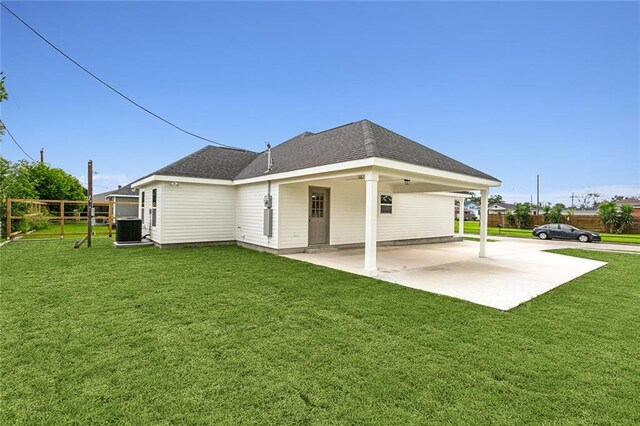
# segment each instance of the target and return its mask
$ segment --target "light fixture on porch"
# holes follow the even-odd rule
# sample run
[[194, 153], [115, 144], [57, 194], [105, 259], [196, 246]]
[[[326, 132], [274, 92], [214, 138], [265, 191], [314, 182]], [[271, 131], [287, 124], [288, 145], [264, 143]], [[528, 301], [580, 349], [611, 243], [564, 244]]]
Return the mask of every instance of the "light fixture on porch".
[[409, 180], [411, 179], [404, 179], [404, 183], [405, 185], [409, 185], [411, 181]]
[[362, 174], [360, 175], [359, 176], [358, 174], [357, 179], [361, 180], [364, 179], [364, 175]]

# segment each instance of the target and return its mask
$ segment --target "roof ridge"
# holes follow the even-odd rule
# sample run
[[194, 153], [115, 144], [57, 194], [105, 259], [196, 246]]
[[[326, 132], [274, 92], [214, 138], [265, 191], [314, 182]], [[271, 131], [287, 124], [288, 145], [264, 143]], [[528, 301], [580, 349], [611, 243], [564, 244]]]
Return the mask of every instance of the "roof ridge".
[[319, 135], [324, 133], [332, 131], [340, 128], [345, 127], [359, 123], [365, 120], [361, 120], [359, 121], [351, 122], [349, 123], [334, 127], [334, 128], [327, 129], [316, 133], [312, 133], [313, 136]]
[[376, 142], [371, 126], [371, 122], [365, 119], [361, 121], [361, 125], [363, 134], [363, 140], [365, 152], [367, 157], [372, 157], [376, 155], [377, 149]]
[[192, 158], [196, 155], [213, 146], [207, 145], [202, 148], [196, 151], [169, 164], [165, 166], [153, 173], [153, 174], [157, 174], [157, 173], [167, 169], [172, 166], [176, 165], [181, 164], [187, 160]]
[[413, 144], [417, 145], [434, 153], [447, 159], [452, 161], [463, 165], [471, 169], [486, 175], [493, 179], [498, 180], [491, 176], [487, 175], [474, 167], [471, 166], [445, 154], [441, 153], [441, 152], [420, 143], [385, 127], [371, 121], [370, 124], [384, 130], [410, 142]]

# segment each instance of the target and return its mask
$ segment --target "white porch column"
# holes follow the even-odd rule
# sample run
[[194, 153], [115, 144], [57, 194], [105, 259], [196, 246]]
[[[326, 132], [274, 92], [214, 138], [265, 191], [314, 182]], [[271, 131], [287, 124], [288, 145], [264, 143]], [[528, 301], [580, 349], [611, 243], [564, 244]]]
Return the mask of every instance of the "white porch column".
[[378, 172], [370, 171], [365, 174], [366, 189], [365, 212], [365, 250], [364, 271], [370, 276], [377, 276], [377, 239], [378, 183], [379, 176]]
[[488, 206], [489, 188], [480, 191], [481, 202], [480, 221], [480, 240], [479, 257], [486, 257], [486, 245], [488, 225]]
[[461, 238], [464, 234], [464, 220], [465, 216], [464, 207], [464, 203], [465, 199], [458, 199], [459, 205], [459, 217], [458, 219], [459, 231], [458, 233]]

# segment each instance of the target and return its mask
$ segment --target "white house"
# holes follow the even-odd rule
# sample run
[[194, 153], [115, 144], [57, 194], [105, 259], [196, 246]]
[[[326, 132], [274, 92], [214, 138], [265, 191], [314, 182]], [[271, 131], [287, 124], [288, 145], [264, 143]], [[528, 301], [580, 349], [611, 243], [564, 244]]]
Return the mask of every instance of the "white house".
[[[115, 218], [128, 217], [137, 217], [139, 214], [139, 208], [138, 204], [139, 198], [138, 190], [131, 187], [131, 184], [123, 186], [119, 185], [117, 189], [93, 195], [93, 202], [107, 202], [111, 201], [113, 204], [113, 211], [112, 213]], [[97, 216], [102, 216], [103, 218], [108, 214], [109, 208], [106, 204], [95, 207]]]
[[[262, 153], [208, 146], [136, 181], [131, 185], [139, 190], [140, 210], [144, 231], [157, 246], [232, 243], [277, 253], [301, 252], [314, 247], [355, 247], [365, 245], [364, 268], [371, 275], [376, 275], [376, 245], [381, 244], [403, 244], [448, 241], [455, 239], [452, 217], [455, 199], [463, 201], [465, 196], [455, 191], [481, 190], [482, 208], [486, 213], [489, 188], [499, 186], [499, 180], [367, 120], [363, 120], [317, 133], [305, 132]], [[484, 213], [481, 222], [480, 256], [484, 256], [488, 216]]]
[[507, 203], [500, 202], [498, 203], [489, 204], [488, 210], [489, 214], [500, 214], [504, 215], [508, 213], [513, 213], [515, 210], [515, 206], [516, 205]]

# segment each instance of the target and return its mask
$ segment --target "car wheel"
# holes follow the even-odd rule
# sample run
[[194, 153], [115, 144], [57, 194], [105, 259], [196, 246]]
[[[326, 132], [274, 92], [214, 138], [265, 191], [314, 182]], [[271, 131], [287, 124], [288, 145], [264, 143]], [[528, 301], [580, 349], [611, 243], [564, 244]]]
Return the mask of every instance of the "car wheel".
[[588, 236], [583, 234], [584, 235], [580, 235], [578, 238], [579, 241], [585, 243], [585, 242], [589, 242], [590, 240]]
[[547, 233], [545, 232], [540, 232], [538, 235], [539, 239], [543, 240], [547, 240], [549, 238]]

